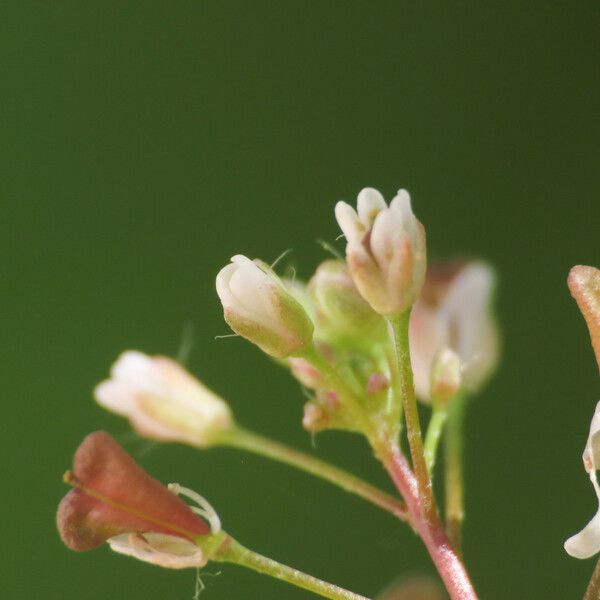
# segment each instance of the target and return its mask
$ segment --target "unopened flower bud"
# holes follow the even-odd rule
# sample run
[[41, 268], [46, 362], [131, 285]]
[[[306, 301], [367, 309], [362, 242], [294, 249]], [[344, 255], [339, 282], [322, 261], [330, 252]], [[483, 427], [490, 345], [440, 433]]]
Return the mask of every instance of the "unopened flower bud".
[[498, 333], [492, 313], [492, 298], [495, 281], [492, 270], [481, 262], [430, 265], [422, 292], [412, 311], [410, 325], [410, 339], [411, 357], [416, 393], [422, 401], [429, 401], [433, 362], [439, 352], [448, 348], [457, 354], [461, 364], [462, 387], [472, 391], [478, 390], [494, 369], [498, 356]]
[[454, 396], [460, 389], [462, 380], [460, 359], [457, 353], [449, 348], [445, 348], [437, 354], [433, 361], [431, 371], [430, 396], [434, 404], [445, 406]]
[[375, 395], [387, 390], [390, 384], [389, 379], [382, 373], [373, 373], [368, 377], [366, 387], [366, 391], [368, 395]]
[[301, 357], [290, 357], [288, 361], [292, 375], [304, 386], [309, 389], [317, 389], [321, 384], [323, 379], [321, 372], [305, 359]]
[[216, 289], [223, 306], [225, 320], [234, 331], [258, 346], [266, 353], [276, 358], [282, 358], [299, 353], [312, 343], [313, 323], [302, 306], [287, 289], [278, 276], [265, 264], [240, 255], [232, 257], [232, 262], [219, 272], [216, 279]]
[[64, 480], [74, 487], [62, 500], [57, 511], [57, 526], [63, 542], [70, 548], [77, 551], [91, 550], [106, 542], [116, 551], [167, 568], [203, 567], [208, 559], [199, 544], [202, 539], [220, 531], [212, 530], [197, 514], [207, 515], [215, 513], [202, 497], [202, 507], [192, 509], [165, 486], [151, 477], [105, 432], [95, 432], [86, 437], [75, 454], [72, 472], [66, 472]]
[[380, 315], [376, 313], [358, 291], [345, 263], [338, 260], [327, 260], [320, 264], [309, 283], [309, 290], [314, 301], [317, 313], [318, 324], [325, 332], [334, 337], [340, 336], [364, 339], [366, 335], [370, 337], [383, 330], [383, 320]]
[[106, 409], [128, 418], [132, 426], [141, 436], [164, 441], [173, 441], [204, 448], [216, 443], [221, 435], [232, 426], [232, 419], [229, 407], [222, 399], [204, 386], [174, 360], [159, 356], [152, 357], [136, 351], [127, 351], [120, 356], [111, 369], [111, 378], [99, 384], [94, 391], [97, 402]]
[[336, 219], [347, 240], [346, 257], [349, 271], [360, 293], [376, 312], [389, 317], [397, 315], [408, 309], [416, 300], [423, 284], [426, 268], [426, 244], [424, 228], [412, 212], [410, 197], [406, 190], [400, 190], [388, 207], [380, 193], [373, 188], [365, 188], [358, 195], [356, 211], [345, 202], [338, 202], [335, 208]]
[[310, 401], [305, 404], [302, 422], [303, 427], [308, 431], [313, 432], [318, 432], [327, 428], [330, 423], [330, 418], [325, 409], [315, 402]]
[[600, 270], [590, 266], [583, 266], [579, 265], [572, 268], [569, 274], [568, 281], [569, 288], [579, 307], [586, 321], [589, 330], [592, 343], [599, 369], [600, 369]]

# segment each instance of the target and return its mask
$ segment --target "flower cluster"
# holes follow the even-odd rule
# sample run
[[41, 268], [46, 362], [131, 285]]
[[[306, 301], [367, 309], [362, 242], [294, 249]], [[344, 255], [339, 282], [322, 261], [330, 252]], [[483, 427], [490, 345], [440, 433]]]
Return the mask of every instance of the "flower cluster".
[[[198, 448], [227, 445], [261, 454], [307, 471], [367, 500], [407, 522], [420, 534], [452, 598], [475, 600], [474, 592], [458, 553], [458, 539], [447, 539], [431, 489], [435, 455], [450, 410], [466, 397], [479, 391], [497, 363], [498, 335], [492, 311], [494, 273], [484, 262], [472, 261], [427, 264], [424, 227], [413, 213], [409, 193], [401, 189], [388, 205], [379, 192], [368, 187], [359, 193], [356, 210], [344, 201], [336, 204], [335, 215], [346, 241], [345, 259], [324, 260], [307, 282], [279, 276], [267, 263], [236, 254], [215, 278], [225, 320], [236, 334], [250, 341], [292, 374], [308, 395], [301, 424], [308, 430], [341, 429], [363, 434], [395, 484], [400, 497], [392, 497], [351, 474], [241, 428], [234, 420], [229, 405], [172, 359], [127, 350], [114, 363], [108, 379], [97, 386], [94, 394], [99, 405], [126, 418], [140, 436], [164, 442], [177, 442]], [[210, 559], [237, 562], [333, 598], [363, 598], [259, 557], [247, 559], [249, 551], [223, 532], [217, 514], [199, 494], [178, 485], [164, 486], [145, 473], [110, 436], [99, 431], [86, 438], [75, 455], [73, 469], [64, 478], [73, 488], [59, 505], [57, 526], [67, 547], [83, 551], [107, 542], [113, 550], [169, 568], [200, 567]], [[425, 442], [421, 438], [417, 398], [433, 408]], [[412, 465], [401, 449], [400, 436], [404, 420]], [[456, 477], [446, 486], [462, 499]], [[464, 512], [455, 502], [447, 518]], [[198, 505], [189, 507], [177, 495], [186, 496]], [[455, 469], [459, 455], [446, 461]]]
[[94, 549], [106, 541], [114, 551], [168, 568], [202, 567], [208, 561], [198, 540], [211, 535], [211, 529], [197, 514], [174, 493], [151, 477], [105, 432], [95, 432], [86, 437], [75, 454], [72, 471], [65, 473], [64, 480], [74, 488], [61, 500], [57, 514], [57, 526], [64, 543], [73, 550], [82, 551]]

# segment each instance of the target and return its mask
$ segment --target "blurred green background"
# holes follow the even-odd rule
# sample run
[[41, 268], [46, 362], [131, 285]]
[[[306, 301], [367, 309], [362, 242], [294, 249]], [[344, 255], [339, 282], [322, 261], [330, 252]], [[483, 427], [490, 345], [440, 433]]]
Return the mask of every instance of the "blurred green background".
[[[400, 573], [433, 570], [419, 542], [405, 527], [354, 498], [299, 473], [232, 450], [197, 452], [180, 446], [148, 446], [130, 436], [126, 423], [101, 411], [90, 394], [122, 349], [176, 355], [187, 323], [194, 324], [190, 369], [230, 401], [241, 423], [311, 452], [310, 438], [299, 425], [303, 400], [295, 382], [241, 339], [214, 340], [227, 331], [214, 289], [214, 276], [235, 252], [272, 260], [288, 247], [301, 275], [306, 278], [325, 254], [314, 241], [338, 236], [332, 210], [337, 199], [352, 201], [363, 186], [377, 186], [389, 198], [400, 186], [411, 190], [415, 212], [426, 225], [431, 255], [479, 254], [497, 266], [500, 277], [498, 311], [505, 339], [502, 368], [471, 409], [468, 424], [466, 559], [482, 599], [580, 598], [595, 562], [570, 559], [561, 548], [565, 537], [584, 525], [597, 507], [580, 459], [594, 405], [600, 396], [598, 375], [584, 324], [564, 284], [569, 267], [575, 263], [600, 264], [598, 145], [599, 5], [595, 2], [216, 2], [33, 2], [22, 0], [0, 5], [0, 156], [2, 209], [0, 214], [2, 361], [2, 587], [4, 598], [84, 599], [189, 599], [194, 594], [194, 571], [168, 572], [100, 550], [79, 555], [62, 547], [54, 526], [55, 507], [66, 490], [60, 479], [83, 435], [101, 427], [116, 435], [153, 475], [198, 489], [218, 508], [226, 528], [254, 549], [370, 596]], [[235, 567], [208, 565], [205, 599], [308, 598], [312, 596]], [[317, 437], [317, 453], [389, 489], [386, 479], [359, 437], [328, 432]]]

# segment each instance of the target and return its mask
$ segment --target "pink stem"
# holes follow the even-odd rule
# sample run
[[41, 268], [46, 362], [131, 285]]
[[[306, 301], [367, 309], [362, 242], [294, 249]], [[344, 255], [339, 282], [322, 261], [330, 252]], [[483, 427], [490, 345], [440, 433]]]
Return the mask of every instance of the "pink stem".
[[428, 520], [424, 517], [420, 503], [416, 479], [407, 462], [406, 458], [395, 445], [391, 444], [389, 449], [381, 458], [391, 478], [406, 502], [409, 514], [409, 521], [422, 539], [439, 573], [452, 600], [477, 600], [477, 596], [464, 566], [451, 544], [437, 515], [434, 520]]

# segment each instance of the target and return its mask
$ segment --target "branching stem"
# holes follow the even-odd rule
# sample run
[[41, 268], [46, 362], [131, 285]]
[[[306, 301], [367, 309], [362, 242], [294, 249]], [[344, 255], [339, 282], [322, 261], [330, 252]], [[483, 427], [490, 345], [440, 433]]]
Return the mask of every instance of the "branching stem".
[[367, 482], [344, 470], [321, 460], [238, 426], [234, 426], [222, 440], [221, 444], [251, 452], [294, 467], [331, 483], [385, 510], [402, 520], [407, 520], [406, 506], [402, 501], [386, 493]]

